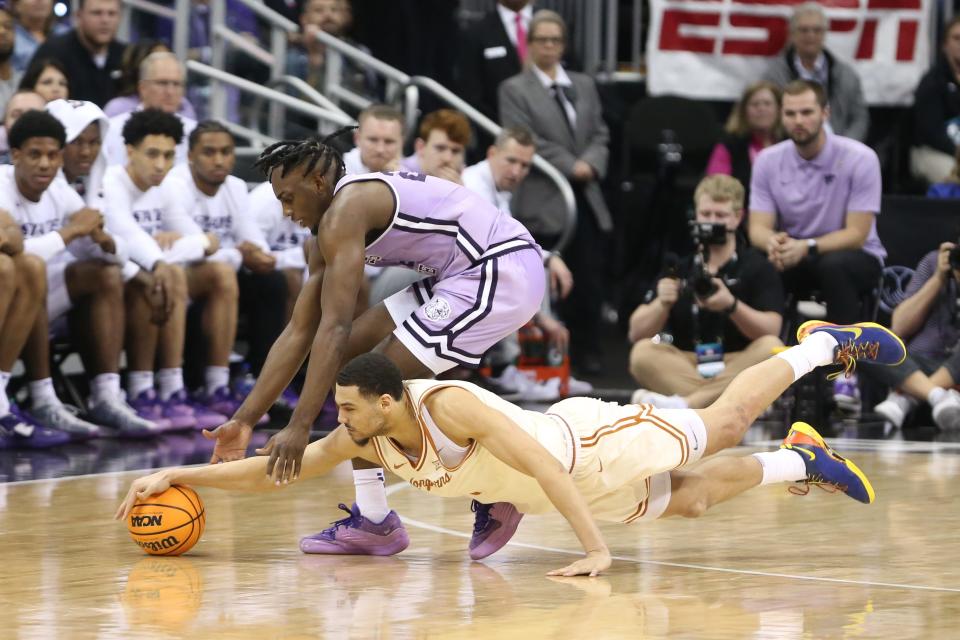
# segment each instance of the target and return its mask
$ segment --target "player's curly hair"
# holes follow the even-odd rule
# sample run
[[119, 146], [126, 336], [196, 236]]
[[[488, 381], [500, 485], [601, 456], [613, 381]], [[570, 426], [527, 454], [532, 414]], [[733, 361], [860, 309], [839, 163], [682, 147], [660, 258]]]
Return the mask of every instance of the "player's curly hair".
[[332, 168], [336, 169], [336, 174], [333, 180], [334, 184], [346, 173], [341, 151], [332, 144], [337, 139], [349, 132], [353, 132], [357, 127], [353, 126], [345, 126], [322, 138], [316, 136], [303, 140], [284, 140], [268, 146], [261, 154], [254, 164], [254, 168], [260, 169], [269, 181], [273, 170], [279, 168], [281, 177], [285, 176], [288, 171], [306, 162], [303, 175], [309, 174], [317, 167], [323, 176]]
[[177, 145], [183, 140], [183, 125], [179, 117], [159, 109], [152, 108], [134, 112], [123, 126], [122, 136], [126, 145], [137, 146], [149, 135], [158, 135], [172, 137]]
[[62, 150], [65, 143], [66, 135], [65, 129], [58, 119], [45, 111], [35, 110], [28, 110], [19, 117], [8, 132], [8, 144], [11, 149], [20, 149], [29, 138], [53, 138]]

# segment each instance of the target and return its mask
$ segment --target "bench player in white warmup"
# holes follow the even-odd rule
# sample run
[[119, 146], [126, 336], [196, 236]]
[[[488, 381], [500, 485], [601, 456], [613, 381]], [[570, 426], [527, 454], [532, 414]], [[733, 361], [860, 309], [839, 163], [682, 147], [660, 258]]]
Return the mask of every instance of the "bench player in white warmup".
[[[382, 354], [364, 354], [350, 361], [337, 376], [336, 397], [341, 425], [328, 436], [306, 447], [299, 480], [323, 475], [345, 460], [358, 457], [381, 464], [423, 491], [445, 497], [476, 496], [485, 501], [509, 501], [528, 514], [557, 510], [567, 519], [584, 548], [585, 556], [551, 575], [596, 575], [611, 566], [611, 555], [593, 519], [627, 523], [674, 515], [692, 517], [755, 486], [777, 482], [804, 482], [837, 489], [863, 503], [872, 503], [875, 494], [867, 478], [853, 463], [835, 454], [809, 424], [795, 423], [779, 450], [742, 457], [718, 457], [687, 471], [685, 467], [723, 449], [737, 445], [755, 418], [795, 381], [818, 366], [838, 363], [850, 374], [859, 359], [895, 366], [905, 358], [904, 344], [889, 330], [871, 323], [843, 326], [814, 321], [800, 327], [799, 344], [740, 373], [716, 402], [706, 409], [656, 409], [649, 405], [620, 405], [587, 398], [572, 398], [553, 405], [545, 414], [523, 410], [472, 384], [452, 381], [402, 380], [398, 368]], [[284, 485], [269, 476], [266, 457], [257, 457], [215, 466], [163, 470], [135, 480], [115, 516], [126, 519], [136, 500], [162, 492], [175, 483], [255, 492]], [[338, 523], [339, 527], [356, 528], [356, 513]]]

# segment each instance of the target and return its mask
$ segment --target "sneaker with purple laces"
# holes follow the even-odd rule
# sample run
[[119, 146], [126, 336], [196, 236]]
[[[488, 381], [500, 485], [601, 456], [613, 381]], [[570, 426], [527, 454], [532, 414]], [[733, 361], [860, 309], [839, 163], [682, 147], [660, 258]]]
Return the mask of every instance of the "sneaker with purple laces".
[[158, 425], [164, 431], [174, 431], [194, 428], [196, 421], [191, 412], [168, 412], [165, 403], [161, 402], [154, 389], [148, 389], [139, 393], [129, 403], [139, 417]]
[[349, 510], [342, 502], [338, 507], [349, 514], [346, 518], [333, 522], [332, 526], [316, 534], [302, 538], [300, 542], [300, 548], [303, 553], [314, 554], [364, 555], [387, 556], [397, 554], [409, 546], [409, 537], [398, 515], [392, 509], [382, 522], [377, 524], [371, 522], [361, 514], [356, 503]]
[[211, 429], [222, 424], [229, 419], [222, 414], [211, 410], [202, 403], [190, 399], [185, 389], [181, 389], [169, 397], [164, 403], [165, 407], [164, 415], [167, 416], [167, 411], [185, 412], [189, 409], [195, 421], [194, 428], [198, 430], [205, 429]]
[[20, 412], [16, 405], [11, 404], [9, 413], [0, 417], [0, 448], [8, 449], [44, 449], [67, 443], [71, 440], [71, 436], [64, 432], [37, 424], [28, 417]]
[[472, 560], [480, 560], [493, 554], [505, 545], [513, 536], [523, 516], [513, 504], [504, 502], [486, 504], [473, 500], [471, 504], [471, 509], [475, 514], [475, 520], [474, 529], [469, 546], [469, 554]]

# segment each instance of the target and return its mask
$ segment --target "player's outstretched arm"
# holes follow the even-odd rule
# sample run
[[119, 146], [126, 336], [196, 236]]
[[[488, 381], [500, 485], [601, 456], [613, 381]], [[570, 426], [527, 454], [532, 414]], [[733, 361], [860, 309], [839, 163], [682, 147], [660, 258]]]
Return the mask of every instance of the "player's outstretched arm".
[[[245, 492], [261, 492], [280, 488], [288, 484], [273, 481], [267, 474], [267, 457], [253, 457], [217, 465], [180, 467], [164, 469], [134, 481], [115, 515], [116, 520], [127, 516], [137, 500], [161, 493], [172, 485], [181, 484], [196, 487], [206, 487]], [[309, 445], [305, 450], [299, 475], [290, 480], [307, 479], [327, 474], [341, 462], [358, 457], [379, 462], [372, 445], [359, 446], [352, 441], [342, 425], [325, 437]]]
[[469, 392], [458, 388], [448, 388], [434, 394], [428, 402], [429, 411], [446, 434], [455, 438], [475, 440], [501, 461], [519, 471], [536, 479], [558, 511], [567, 519], [585, 550], [586, 557], [548, 574], [565, 576], [584, 575], [596, 576], [611, 565], [610, 553], [582, 495], [563, 466], [536, 440], [504, 414], [486, 405]]

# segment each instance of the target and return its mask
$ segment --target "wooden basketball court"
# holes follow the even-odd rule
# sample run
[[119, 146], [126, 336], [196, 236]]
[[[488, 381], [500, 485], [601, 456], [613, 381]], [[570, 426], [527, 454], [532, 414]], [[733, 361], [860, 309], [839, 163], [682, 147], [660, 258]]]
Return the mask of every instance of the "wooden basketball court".
[[135, 471], [0, 484], [0, 598], [0, 638], [528, 638], [956, 638], [956, 620], [960, 619], [960, 504], [958, 500], [959, 444], [839, 440], [832, 444], [855, 460], [873, 480], [878, 498], [871, 507], [814, 488], [807, 497], [791, 496], [784, 486], [760, 487], [696, 520], [668, 520], [640, 526], [602, 526], [617, 561], [601, 578], [549, 579], [543, 574], [568, 562], [577, 552], [576, 540], [560, 516], [528, 517], [522, 522], [514, 543], [483, 563], [471, 563], [465, 551], [473, 520], [468, 501], [433, 498], [402, 484], [390, 485], [391, 505], [403, 515], [412, 540], [409, 550], [393, 558], [306, 556], [297, 549], [298, 536], [317, 531], [341, 515], [335, 503], [353, 499], [350, 469], [342, 466], [332, 477], [268, 494], [244, 495], [203, 489], [207, 512], [207, 532], [191, 553], [179, 558], [146, 557], [112, 515]]

